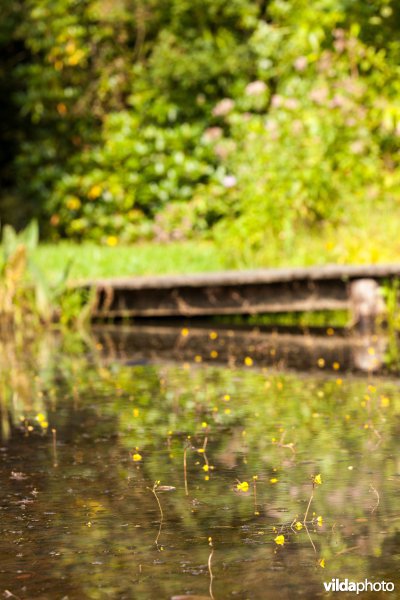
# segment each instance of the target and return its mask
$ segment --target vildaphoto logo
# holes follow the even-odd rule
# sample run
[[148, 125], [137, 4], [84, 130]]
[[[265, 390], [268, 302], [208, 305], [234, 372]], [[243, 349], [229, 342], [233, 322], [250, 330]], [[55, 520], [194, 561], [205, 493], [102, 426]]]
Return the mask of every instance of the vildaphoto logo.
[[378, 592], [382, 591], [393, 592], [395, 587], [393, 582], [380, 581], [372, 582], [366, 579], [364, 581], [356, 582], [345, 579], [341, 580], [337, 578], [333, 578], [330, 582], [324, 582], [325, 591], [330, 592], [353, 592], [357, 594], [367, 591], [371, 591]]

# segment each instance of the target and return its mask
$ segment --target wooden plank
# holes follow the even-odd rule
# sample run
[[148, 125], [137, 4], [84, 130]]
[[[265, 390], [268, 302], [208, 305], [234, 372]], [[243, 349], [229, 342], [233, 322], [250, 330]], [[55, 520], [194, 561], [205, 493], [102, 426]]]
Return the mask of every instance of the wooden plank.
[[372, 278], [377, 281], [400, 276], [400, 265], [344, 266], [335, 265], [326, 267], [314, 267], [294, 269], [264, 269], [249, 271], [233, 271], [187, 275], [102, 279], [85, 282], [84, 287], [93, 287], [96, 291], [96, 302], [92, 313], [94, 317], [107, 318], [132, 317], [157, 317], [194, 316], [271, 313], [328, 310], [347, 310], [349, 306], [349, 284], [358, 279]]
[[348, 281], [353, 279], [368, 278], [379, 280], [396, 277], [400, 277], [400, 264], [383, 264], [379, 265], [331, 265], [316, 267], [285, 268], [214, 272], [185, 275], [134, 276], [115, 278], [97, 279], [74, 282], [77, 287], [111, 287], [115, 289], [169, 289], [180, 287], [226, 286], [265, 283], [284, 282], [304, 280], [316, 281], [323, 280], [335, 280]]

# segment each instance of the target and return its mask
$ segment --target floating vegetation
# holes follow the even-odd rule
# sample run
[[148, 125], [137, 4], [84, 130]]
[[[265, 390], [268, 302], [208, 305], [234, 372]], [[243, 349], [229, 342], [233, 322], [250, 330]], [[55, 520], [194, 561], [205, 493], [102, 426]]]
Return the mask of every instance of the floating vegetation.
[[[62, 580], [63, 595], [95, 598], [107, 589], [112, 597], [203, 597], [208, 587], [208, 597], [218, 600], [229, 594], [241, 597], [264, 597], [299, 584], [308, 598], [321, 589], [325, 571], [329, 580], [338, 570], [351, 571], [355, 577], [363, 573], [374, 556], [377, 575], [396, 564], [391, 554], [385, 554], [385, 566], [378, 557], [395, 543], [397, 532], [397, 463], [393, 458], [400, 453], [399, 439], [393, 426], [400, 413], [400, 399], [397, 379], [349, 377], [342, 371], [340, 386], [333, 368], [298, 374], [279, 370], [238, 367], [170, 361], [124, 363], [116, 358], [111, 344], [52, 336], [27, 346], [3, 342], [0, 373], [2, 436], [0, 482], [4, 491], [3, 535], [0, 548], [11, 566], [7, 574], [0, 573], [0, 585], [9, 590], [10, 572], [25, 576], [10, 590], [21, 598], [38, 596], [43, 585], [54, 591]], [[42, 576], [37, 577], [28, 566], [37, 559]], [[302, 566], [300, 575], [293, 567], [293, 552]], [[20, 533], [26, 525], [30, 541]], [[36, 538], [45, 551], [37, 552]]]

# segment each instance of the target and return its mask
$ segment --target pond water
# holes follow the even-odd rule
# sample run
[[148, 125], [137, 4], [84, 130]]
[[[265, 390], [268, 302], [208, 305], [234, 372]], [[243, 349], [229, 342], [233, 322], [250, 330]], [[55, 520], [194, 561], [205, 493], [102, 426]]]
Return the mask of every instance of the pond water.
[[[125, 335], [100, 330], [83, 338], [51, 336], [27, 344], [20, 340], [0, 343], [0, 382], [2, 439], [0, 447], [0, 595], [5, 598], [54, 600], [111, 599], [281, 599], [331, 597], [323, 587], [333, 579], [393, 583], [397, 588], [400, 559], [400, 403], [399, 380], [370, 371], [365, 374], [349, 372], [330, 346], [329, 363], [318, 344], [312, 369], [296, 371], [274, 357], [282, 351], [278, 335], [269, 364], [262, 364], [256, 340], [239, 350], [240, 360], [219, 359], [224, 352], [223, 334], [216, 330], [203, 330], [207, 346], [188, 328], [176, 330], [174, 340], [149, 352], [138, 332], [130, 329]], [[363, 598], [398, 597], [396, 591], [362, 593]]]

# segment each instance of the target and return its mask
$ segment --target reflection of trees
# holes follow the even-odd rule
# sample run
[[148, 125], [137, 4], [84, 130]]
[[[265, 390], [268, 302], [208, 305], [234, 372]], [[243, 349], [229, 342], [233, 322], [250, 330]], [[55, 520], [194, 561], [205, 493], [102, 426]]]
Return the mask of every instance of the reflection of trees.
[[[399, 445], [397, 433], [398, 396], [395, 381], [344, 380], [340, 384], [333, 378], [199, 366], [190, 368], [172, 364], [135, 366], [102, 363], [75, 341], [61, 357], [59, 351], [67, 342], [60, 339], [32, 351], [28, 361], [21, 349], [6, 347], [8, 370], [1, 370], [3, 411], [10, 429], [19, 424], [19, 413], [44, 411], [57, 431], [59, 468], [52, 468], [51, 434], [12, 434], [1, 474], [4, 497], [4, 535], [1, 544], [1, 560], [10, 575], [17, 568], [32, 575], [24, 583], [29, 591], [40, 589], [43, 597], [51, 597], [52, 590], [59, 589], [71, 599], [113, 597], [166, 598], [189, 589], [205, 595], [208, 585], [208, 536], [212, 534], [215, 551], [213, 559], [214, 596], [222, 599], [229, 590], [259, 598], [275, 597], [277, 588], [298, 584], [310, 598], [333, 573], [364, 576], [366, 564], [374, 575], [394, 565], [386, 549], [395, 545], [398, 511], [394, 489]], [[318, 552], [317, 558], [304, 532], [291, 535], [283, 549], [273, 547], [273, 526], [304, 514], [310, 491], [309, 476], [321, 471], [324, 483], [317, 491], [311, 508], [324, 517], [324, 526], [311, 533]], [[212, 469], [206, 482], [202, 455], [194, 450], [188, 452], [189, 497], [185, 496], [183, 481], [183, 447], [189, 434], [193, 448], [200, 448], [207, 434], [207, 456]], [[159, 542], [165, 550], [158, 552], [154, 544], [160, 513], [149, 490], [155, 480], [176, 487], [176, 491], [159, 494], [165, 518]], [[261, 515], [255, 518], [251, 494], [234, 493], [235, 479], [250, 481], [253, 474], [258, 474], [257, 493]], [[380, 492], [379, 508], [371, 514], [376, 499], [369, 489], [370, 483]], [[129, 454], [138, 446], [144, 459], [136, 465]], [[318, 556], [326, 558], [327, 571], [314, 570]], [[10, 479], [10, 470], [27, 474], [26, 480]], [[283, 433], [294, 451], [279, 442]], [[269, 482], [274, 473], [279, 480], [275, 486]]]

